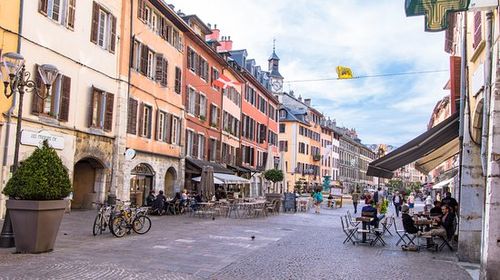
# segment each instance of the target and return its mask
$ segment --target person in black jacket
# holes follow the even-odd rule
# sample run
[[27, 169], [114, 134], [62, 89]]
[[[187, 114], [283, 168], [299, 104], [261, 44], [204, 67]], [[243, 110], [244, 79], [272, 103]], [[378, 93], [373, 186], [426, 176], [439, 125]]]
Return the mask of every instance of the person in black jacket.
[[439, 227], [423, 233], [422, 236], [440, 236], [449, 239], [454, 235], [455, 225], [455, 214], [451, 211], [449, 206], [447, 205], [443, 205], [442, 208], [443, 215], [439, 220], [440, 225]]
[[415, 225], [414, 221], [410, 215], [408, 214], [409, 210], [409, 208], [407, 205], [403, 205], [401, 208], [402, 216], [402, 221], [404, 230], [408, 233], [413, 234], [417, 234], [419, 230], [418, 229]]

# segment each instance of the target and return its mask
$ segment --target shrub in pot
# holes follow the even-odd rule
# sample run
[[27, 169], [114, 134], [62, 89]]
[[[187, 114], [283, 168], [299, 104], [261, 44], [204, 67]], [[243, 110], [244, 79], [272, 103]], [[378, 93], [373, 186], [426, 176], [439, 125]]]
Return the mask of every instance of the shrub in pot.
[[68, 196], [71, 191], [71, 182], [66, 168], [53, 148], [48, 145], [47, 141], [44, 141], [43, 145], [35, 150], [21, 165], [16, 171], [8, 182], [2, 193], [9, 196], [7, 203], [13, 228], [17, 252], [26, 253], [40, 253], [54, 250], [53, 249], [58, 230], [63, 216], [66, 203], [63, 199]]

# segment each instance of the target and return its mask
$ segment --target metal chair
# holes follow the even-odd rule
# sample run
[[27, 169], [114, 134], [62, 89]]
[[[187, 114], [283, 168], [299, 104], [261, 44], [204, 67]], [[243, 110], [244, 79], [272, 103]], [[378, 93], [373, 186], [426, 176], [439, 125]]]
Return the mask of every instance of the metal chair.
[[[407, 233], [406, 230], [398, 230], [397, 227], [397, 222], [395, 221], [393, 221], [394, 226], [396, 234], [399, 236], [399, 239], [396, 244], [397, 247], [399, 243], [402, 242], [406, 245], [417, 245], [414, 243], [414, 239], [416, 238], [416, 235], [410, 236], [411, 235]], [[408, 239], [408, 242], [405, 241], [405, 238]]]
[[357, 227], [360, 223], [359, 221], [356, 221], [356, 219], [352, 217], [350, 212], [351, 211], [347, 210], [347, 216], [349, 224], [353, 227]]
[[374, 228], [373, 227], [372, 232], [375, 237], [370, 243], [371, 246], [376, 245], [379, 241], [383, 247], [384, 246], [386, 245], [386, 244], [382, 237], [383, 233], [384, 233], [384, 229], [382, 228]]
[[393, 236], [393, 235], [390, 230], [390, 227], [391, 229], [393, 223], [395, 223], [395, 220], [393, 216], [387, 216], [380, 222], [382, 225], [383, 233], [381, 234], [389, 233], [389, 235]]
[[356, 227], [349, 227], [347, 223], [347, 216], [345, 216], [346, 221], [344, 224], [344, 217], [341, 216], [340, 218], [343, 232], [346, 234], [346, 238], [343, 242], [344, 245], [347, 242], [352, 242], [354, 246], [355, 242], [355, 240], [354, 240], [356, 232], [357, 232], [358, 228]]

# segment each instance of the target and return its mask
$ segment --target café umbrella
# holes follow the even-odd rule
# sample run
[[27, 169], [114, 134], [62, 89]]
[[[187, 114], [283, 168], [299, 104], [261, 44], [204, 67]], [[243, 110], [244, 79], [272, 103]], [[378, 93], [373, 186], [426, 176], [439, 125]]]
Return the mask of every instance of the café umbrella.
[[208, 201], [211, 200], [212, 197], [215, 193], [215, 189], [213, 173], [214, 173], [213, 168], [214, 167], [208, 166], [204, 166], [202, 169], [201, 179], [200, 182], [200, 186], [203, 198]]

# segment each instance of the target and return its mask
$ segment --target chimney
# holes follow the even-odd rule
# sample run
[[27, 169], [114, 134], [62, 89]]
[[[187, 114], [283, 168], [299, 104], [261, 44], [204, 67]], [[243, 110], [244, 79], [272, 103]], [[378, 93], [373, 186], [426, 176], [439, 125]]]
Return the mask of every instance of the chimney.
[[[217, 25], [215, 24], [214, 23], [214, 28], [210, 30], [213, 33], [206, 35], [205, 40], [208, 41], [212, 40], [215, 41], [219, 41], [220, 31], [221, 30], [217, 29]], [[211, 26], [212, 25], [208, 24], [208, 27], [211, 28]]]
[[310, 107], [311, 105], [311, 99], [309, 98], [305, 99], [304, 98], [304, 103], [308, 106]]
[[233, 43], [230, 37], [231, 36], [222, 36], [222, 38], [220, 42], [221, 46], [220, 45], [217, 49], [218, 52], [223, 52], [232, 51], [232, 47]]
[[171, 10], [175, 11], [175, 6], [172, 4], [168, 4], [168, 6]]

